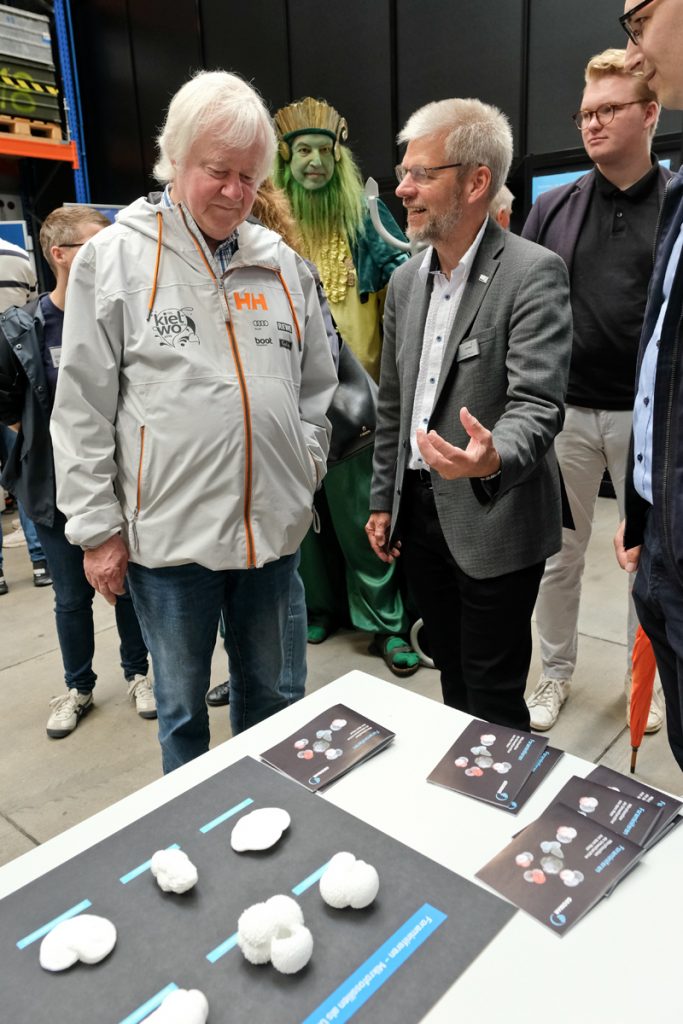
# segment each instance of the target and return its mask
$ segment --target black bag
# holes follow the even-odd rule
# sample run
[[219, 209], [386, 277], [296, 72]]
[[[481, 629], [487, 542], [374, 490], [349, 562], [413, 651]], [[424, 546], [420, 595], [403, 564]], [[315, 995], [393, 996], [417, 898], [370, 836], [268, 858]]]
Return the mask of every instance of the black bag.
[[328, 462], [333, 463], [349, 457], [374, 443], [377, 415], [378, 386], [349, 347], [340, 339], [338, 377], [339, 383], [327, 415], [332, 425], [332, 432]]

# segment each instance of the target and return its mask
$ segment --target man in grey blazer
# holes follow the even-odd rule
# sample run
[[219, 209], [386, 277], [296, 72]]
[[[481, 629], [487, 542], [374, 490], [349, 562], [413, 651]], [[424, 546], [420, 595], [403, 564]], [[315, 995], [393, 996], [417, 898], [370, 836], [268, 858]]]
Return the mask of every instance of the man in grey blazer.
[[410, 238], [430, 245], [393, 273], [387, 297], [370, 517], [366, 529], [373, 551], [385, 562], [401, 555], [441, 678], [444, 703], [490, 721], [522, 729], [530, 727], [524, 694], [531, 654], [531, 616], [546, 558], [561, 548], [562, 493], [552, 442], [562, 425], [572, 333], [566, 266], [557, 255], [503, 231], [488, 215], [489, 202], [506, 179], [512, 156], [512, 136], [506, 117], [495, 108], [474, 100], [452, 99], [429, 104], [412, 115], [398, 139], [409, 144], [397, 172]]

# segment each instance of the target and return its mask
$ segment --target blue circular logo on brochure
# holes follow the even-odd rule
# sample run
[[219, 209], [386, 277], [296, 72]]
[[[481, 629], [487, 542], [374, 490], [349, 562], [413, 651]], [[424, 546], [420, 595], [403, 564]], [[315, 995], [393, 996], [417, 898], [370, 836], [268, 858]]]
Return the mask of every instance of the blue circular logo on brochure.
[[496, 799], [502, 802], [504, 802], [508, 800], [508, 794], [505, 792], [497, 792], [496, 795]]
[[566, 916], [563, 914], [556, 914], [551, 914], [549, 919], [552, 924], [557, 927], [561, 927], [566, 924]]
[[311, 785], [319, 785], [321, 781], [321, 780], [319, 776], [314, 776], [310, 778], [309, 777], [308, 783]]

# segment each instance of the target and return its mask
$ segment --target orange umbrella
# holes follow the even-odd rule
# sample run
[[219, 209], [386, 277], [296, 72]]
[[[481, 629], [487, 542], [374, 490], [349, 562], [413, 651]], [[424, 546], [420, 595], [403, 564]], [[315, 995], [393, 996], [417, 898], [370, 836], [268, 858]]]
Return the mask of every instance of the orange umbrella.
[[630, 701], [630, 729], [632, 750], [630, 772], [635, 773], [637, 753], [643, 737], [647, 722], [653, 693], [656, 668], [655, 655], [650, 641], [640, 624], [637, 630], [632, 653], [632, 683]]

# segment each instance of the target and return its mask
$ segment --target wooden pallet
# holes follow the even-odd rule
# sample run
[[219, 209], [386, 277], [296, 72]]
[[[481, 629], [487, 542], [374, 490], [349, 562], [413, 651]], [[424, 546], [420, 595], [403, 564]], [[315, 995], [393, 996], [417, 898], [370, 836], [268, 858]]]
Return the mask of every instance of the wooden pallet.
[[61, 126], [56, 123], [13, 117], [6, 115], [0, 115], [0, 133], [4, 133], [24, 137], [31, 137], [35, 139], [44, 139], [48, 141], [61, 142], [63, 138]]

